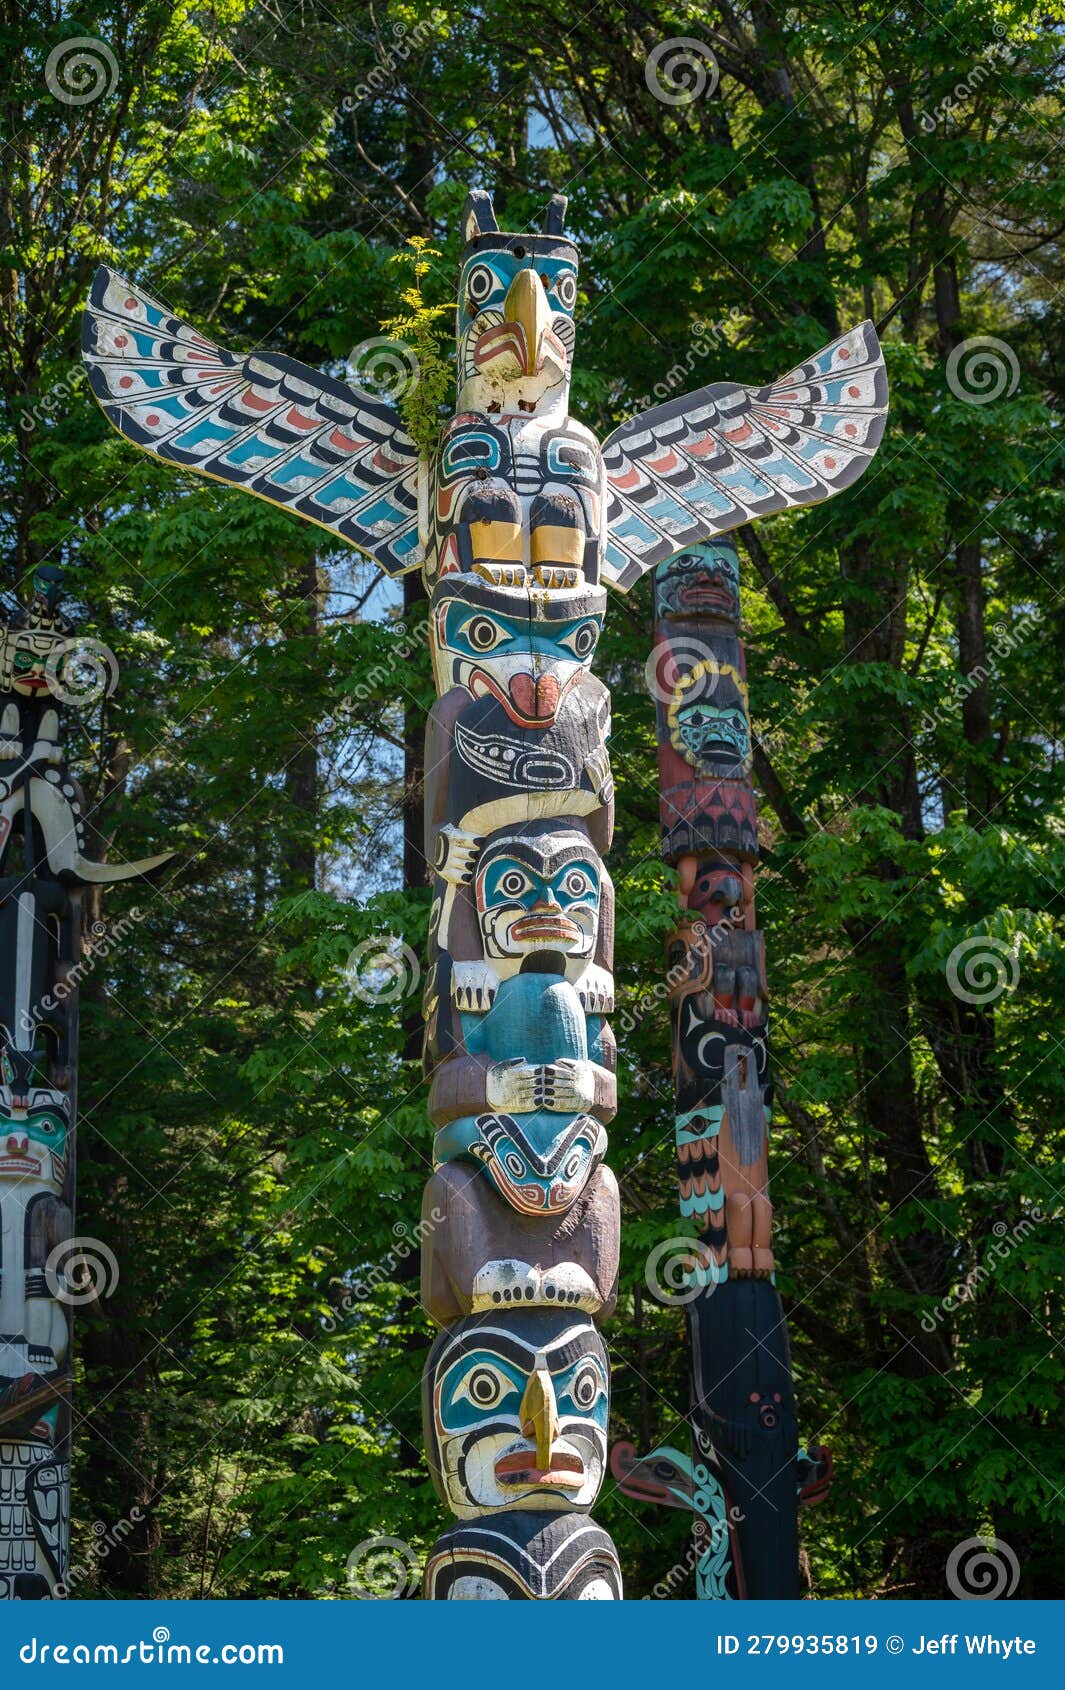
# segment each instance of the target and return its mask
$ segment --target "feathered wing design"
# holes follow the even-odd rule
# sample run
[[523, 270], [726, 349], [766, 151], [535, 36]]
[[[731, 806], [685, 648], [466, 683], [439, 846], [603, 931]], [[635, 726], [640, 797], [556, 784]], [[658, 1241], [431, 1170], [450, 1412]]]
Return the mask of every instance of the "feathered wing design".
[[390, 404], [286, 357], [260, 352], [243, 358], [213, 344], [108, 268], [98, 269], [84, 318], [84, 355], [92, 388], [111, 424], [144, 450], [196, 473], [230, 483], [314, 523], [367, 552], [390, 576], [408, 571], [421, 561], [417, 515], [418, 452]]
[[866, 468], [882, 438], [887, 412], [887, 377], [874, 325], [866, 321], [768, 388], [752, 389], [731, 383], [715, 383], [657, 407], [621, 425], [604, 444], [609, 533], [604, 574], [616, 586], [626, 591], [649, 569], [682, 550], [758, 517], [827, 499], [856, 480]]

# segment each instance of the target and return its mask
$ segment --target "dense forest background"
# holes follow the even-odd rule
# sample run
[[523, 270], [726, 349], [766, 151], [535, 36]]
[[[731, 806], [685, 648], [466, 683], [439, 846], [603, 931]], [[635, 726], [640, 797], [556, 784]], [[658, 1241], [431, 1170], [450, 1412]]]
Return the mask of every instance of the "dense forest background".
[[[0, 0], [0, 469], [4, 590], [10, 603], [44, 559], [67, 566], [70, 601], [121, 662], [121, 685], [72, 738], [101, 841], [121, 858], [177, 850], [159, 885], [109, 892], [95, 916], [120, 934], [84, 984], [79, 1233], [103, 1240], [120, 1262], [117, 1288], [78, 1320], [75, 1595], [349, 1597], [348, 1558], [385, 1535], [415, 1564], [443, 1523], [419, 1456], [418, 1378], [429, 1335], [416, 1301], [416, 1230], [431, 1146], [418, 1059], [419, 989], [406, 952], [395, 971], [347, 965], [394, 939], [419, 955], [429, 910], [420, 841], [420, 743], [431, 690], [420, 588], [382, 586], [368, 563], [266, 505], [157, 466], [109, 431], [80, 373], [78, 321], [95, 265], [105, 259], [230, 348], [265, 346], [342, 373], [397, 311], [407, 240], [431, 238], [430, 302], [453, 299], [459, 208], [469, 185], [494, 189], [502, 227], [524, 227], [561, 190], [583, 255], [574, 410], [599, 431], [665, 394], [724, 378], [767, 382], [866, 315], [882, 333], [892, 386], [891, 424], [873, 468], [846, 497], [740, 535], [764, 860], [758, 903], [767, 938], [779, 1084], [771, 1172], [803, 1435], [835, 1451], [832, 1497], [803, 1518], [811, 1594], [937, 1597], [954, 1547], [990, 1534], [1016, 1556], [1021, 1596], [1065, 1592], [1063, 1022], [1062, 427], [1065, 369], [1062, 7], [975, 0], [699, 3], [617, 0], [200, 0]], [[651, 622], [648, 585], [613, 603], [596, 669], [614, 689], [619, 1109], [609, 1154], [624, 1194], [623, 1300], [612, 1328], [615, 1439], [684, 1442], [683, 1313], [657, 1307], [643, 1284], [648, 1250], [677, 1231], [662, 943], [676, 904], [657, 852], [654, 715], [643, 677]], [[629, 1595], [686, 1594], [687, 1519], [626, 1502], [608, 1482], [596, 1514], [620, 1544]], [[63, 44], [91, 37], [89, 67]], [[678, 38], [694, 61], [669, 73]]]

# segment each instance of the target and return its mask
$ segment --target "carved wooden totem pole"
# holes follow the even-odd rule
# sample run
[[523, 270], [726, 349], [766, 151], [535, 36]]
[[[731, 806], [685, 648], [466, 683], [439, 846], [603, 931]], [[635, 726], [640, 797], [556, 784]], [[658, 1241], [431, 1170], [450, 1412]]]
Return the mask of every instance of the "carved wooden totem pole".
[[[465, 205], [457, 323], [457, 406], [433, 462], [424, 462], [388, 402], [277, 355], [235, 356], [212, 344], [110, 271], [98, 272], [86, 321], [86, 354], [93, 388], [114, 425], [145, 450], [284, 506], [363, 550], [392, 575], [421, 566], [427, 589], [437, 698], [426, 733], [425, 854], [434, 889], [425, 1011], [434, 1172], [425, 1191], [422, 1298], [439, 1330], [422, 1379], [425, 1439], [434, 1486], [456, 1519], [429, 1555], [424, 1588], [429, 1599], [611, 1599], [622, 1595], [617, 1556], [608, 1536], [588, 1518], [606, 1470], [609, 1360], [600, 1329], [617, 1301], [619, 1189], [603, 1160], [616, 1099], [612, 1006], [613, 889], [605, 864], [613, 823], [608, 691], [589, 671], [605, 613], [605, 583], [625, 590], [656, 564], [758, 515], [825, 498], [860, 475], [883, 431], [883, 382], [872, 327], [855, 330], [774, 387], [753, 391], [723, 382], [657, 408], [620, 427], [602, 447], [568, 412], [579, 254], [562, 230], [566, 201], [556, 194], [537, 233], [500, 233], [488, 195], [475, 191]], [[749, 1099], [764, 1077], [753, 1054], [750, 1077], [731, 1055], [718, 1083], [705, 1068], [707, 1111], [713, 1083], [743, 1093], [745, 1114], [730, 1129], [738, 1166], [748, 1151]], [[720, 1335], [712, 1318], [701, 1337], [708, 1413], [714, 1413]], [[758, 939], [746, 926], [733, 940], [733, 973], [746, 979]], [[723, 847], [700, 836], [668, 857], [703, 862]], [[757, 1000], [733, 1043], [757, 1051]], [[760, 1314], [770, 1285], [751, 1279]], [[779, 1559], [796, 1554], [786, 1523]]]
[[78, 965], [82, 957], [81, 903], [85, 887], [124, 880], [159, 866], [170, 854], [135, 864], [103, 865], [86, 858], [82, 794], [64, 764], [61, 729], [69, 661], [78, 653], [72, 625], [58, 608], [62, 572], [46, 566], [38, 571], [31, 605], [0, 623], [0, 1599], [39, 1599], [61, 1594], [68, 1554], [70, 1402], [70, 1305], [72, 1258], [77, 1051]]

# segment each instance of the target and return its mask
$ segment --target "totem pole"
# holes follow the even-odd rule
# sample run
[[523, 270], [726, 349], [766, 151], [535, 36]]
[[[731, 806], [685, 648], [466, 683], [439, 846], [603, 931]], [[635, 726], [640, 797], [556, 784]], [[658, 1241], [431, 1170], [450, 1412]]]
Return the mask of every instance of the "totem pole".
[[828, 1473], [827, 1449], [800, 1458], [786, 1326], [773, 1279], [767, 1134], [773, 1101], [767, 1049], [766, 958], [753, 907], [757, 840], [744, 648], [739, 638], [739, 559], [731, 537], [721, 537], [659, 564], [654, 581], [653, 691], [658, 713], [659, 817], [664, 859], [678, 871], [678, 894], [686, 916], [665, 942], [676, 1099], [676, 1162], [681, 1214], [697, 1231], [685, 1294], [691, 1366], [691, 1457], [667, 1447], [639, 1460], [629, 1444], [612, 1451], [612, 1469], [626, 1494], [695, 1513], [696, 1591], [701, 1598], [798, 1596], [798, 1495], [812, 1463]]
[[639, 1461], [628, 1444], [612, 1451], [612, 1470], [628, 1495], [695, 1513], [696, 1586], [699, 1597], [795, 1597], [798, 1593], [797, 1504], [823, 1496], [831, 1457], [822, 1448], [800, 1455], [785, 1322], [773, 1279], [767, 1133], [771, 1114], [764, 942], [755, 922], [753, 873], [759, 852], [752, 782], [745, 654], [739, 635], [739, 566], [734, 540], [724, 536], [658, 565], [654, 581], [655, 641], [651, 669], [657, 712], [662, 853], [677, 872], [679, 899], [686, 914], [665, 945], [672, 1028], [677, 1168], [680, 1214], [697, 1228], [685, 1291], [690, 1346], [692, 1455], [664, 1448]]
[[77, 1050], [77, 990], [82, 957], [81, 906], [84, 889], [144, 874], [168, 860], [170, 853], [139, 863], [107, 866], [86, 858], [82, 794], [64, 764], [60, 732], [69, 663], [78, 652], [72, 625], [58, 608], [62, 573], [47, 565], [38, 570], [31, 605], [0, 622], [0, 1599], [40, 1599], [62, 1594], [68, 1551], [70, 1399], [70, 1304], [72, 1257]]
[[472, 192], [464, 210], [457, 324], [457, 406], [433, 461], [423, 461], [389, 402], [275, 354], [231, 355], [105, 268], [96, 275], [84, 341], [93, 389], [114, 426], [146, 451], [290, 509], [364, 551], [392, 576], [420, 565], [425, 577], [437, 698], [426, 733], [425, 854], [433, 889], [424, 1037], [435, 1170], [424, 1193], [422, 1301], [439, 1329], [423, 1374], [424, 1431], [432, 1482], [457, 1521], [431, 1550], [424, 1581], [429, 1599], [613, 1599], [622, 1595], [617, 1553], [589, 1516], [606, 1468], [609, 1360], [600, 1329], [617, 1302], [619, 1188], [603, 1161], [616, 1094], [612, 1009], [613, 890], [605, 864], [613, 823], [608, 691], [589, 671], [605, 613], [605, 582], [625, 590], [657, 563], [753, 516], [826, 497], [858, 476], [878, 443], [883, 411], [873, 405], [875, 337], [867, 324], [770, 389], [710, 386], [622, 425], [603, 446], [568, 414], [579, 254], [563, 233], [566, 199], [554, 195], [537, 233], [500, 233], [488, 194]]

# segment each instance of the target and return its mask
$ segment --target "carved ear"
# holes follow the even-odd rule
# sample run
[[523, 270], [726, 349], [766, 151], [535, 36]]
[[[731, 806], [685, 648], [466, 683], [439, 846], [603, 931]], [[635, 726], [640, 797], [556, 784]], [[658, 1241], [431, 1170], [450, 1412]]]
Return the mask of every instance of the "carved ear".
[[499, 232], [491, 196], [482, 190], [472, 190], [467, 197], [462, 217], [462, 232], [464, 242], [468, 242], [479, 234]]
[[545, 212], [542, 228], [542, 234], [559, 236], [563, 235], [565, 215], [568, 202], [567, 196], [560, 194], [554, 194], [551, 199]]

